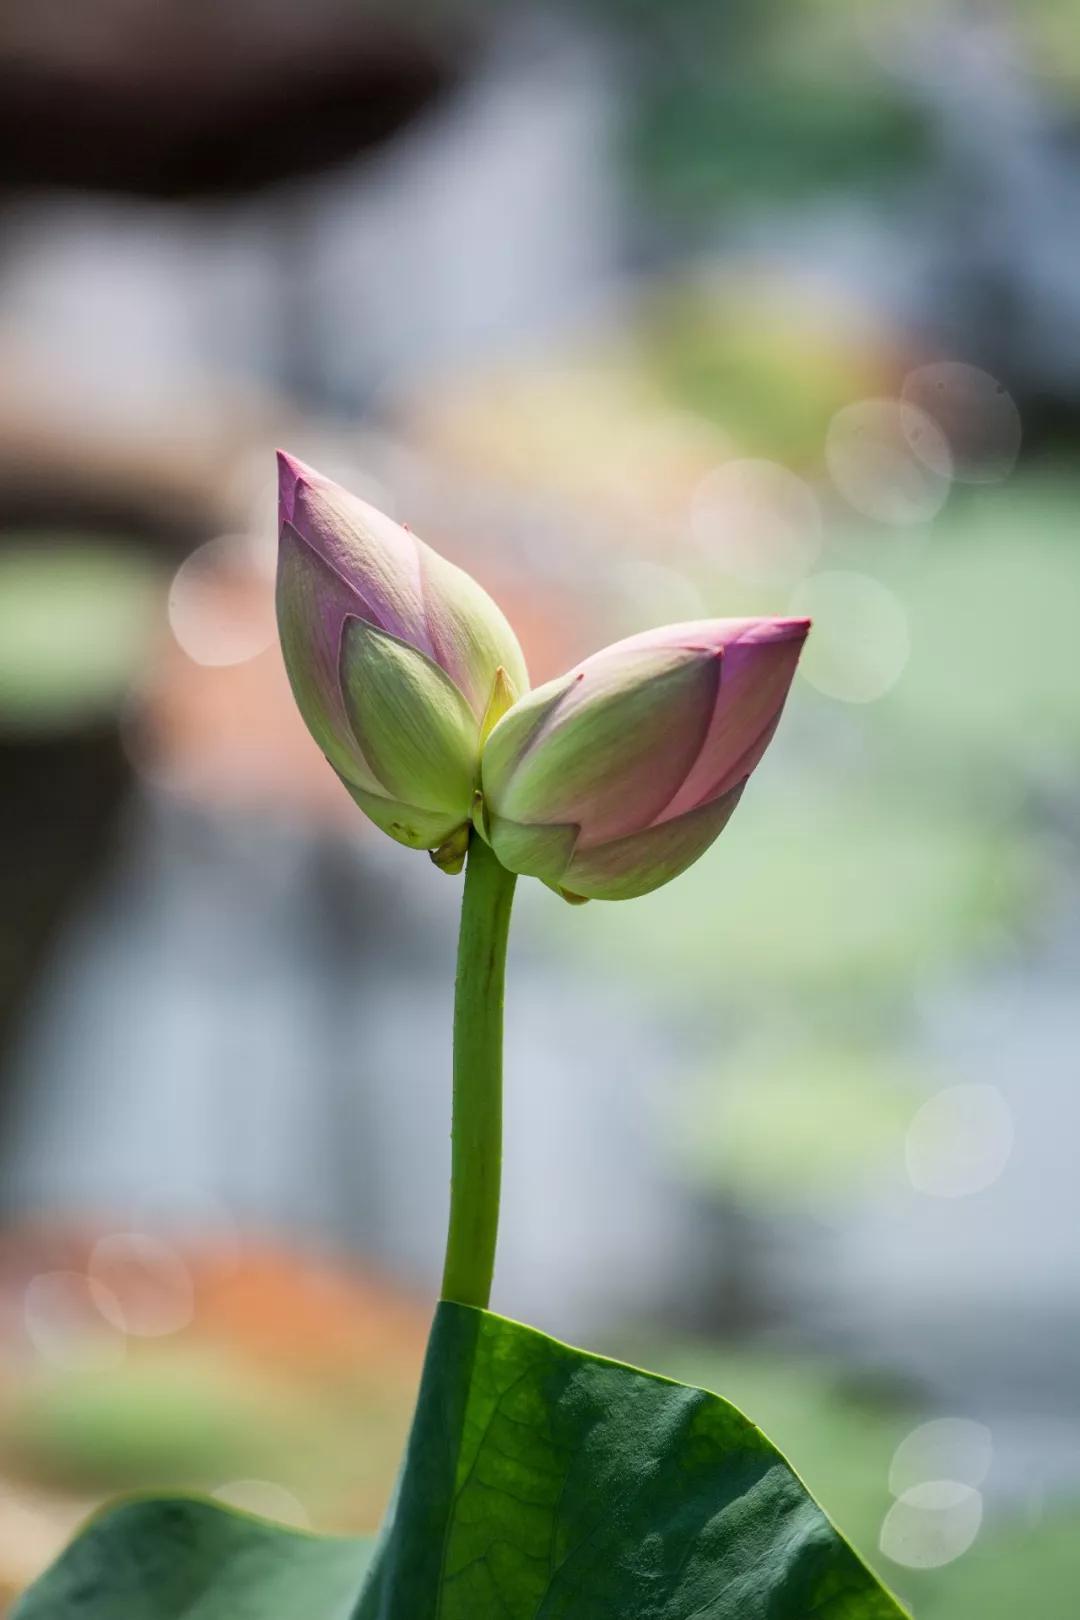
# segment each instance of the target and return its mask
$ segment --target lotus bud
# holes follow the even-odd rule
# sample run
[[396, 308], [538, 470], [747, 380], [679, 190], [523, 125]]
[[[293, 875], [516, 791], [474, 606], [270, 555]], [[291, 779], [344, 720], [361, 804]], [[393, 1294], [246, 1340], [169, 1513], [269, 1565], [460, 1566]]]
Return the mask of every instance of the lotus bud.
[[478, 824], [504, 867], [541, 879], [569, 899], [627, 899], [650, 892], [691, 866], [722, 831], [775, 731], [809, 626], [806, 619], [753, 618], [685, 623], [631, 637], [589, 657], [572, 671], [522, 697], [493, 728], [484, 747]]
[[279, 452], [280, 516], [277, 610], [281, 646], [294, 697], [308, 729], [356, 802], [378, 826], [404, 845], [428, 849], [445, 870], [460, 870], [467, 845], [483, 735], [528, 683], [524, 659], [513, 632], [497, 606], [474, 580], [382, 513], [293, 458]]

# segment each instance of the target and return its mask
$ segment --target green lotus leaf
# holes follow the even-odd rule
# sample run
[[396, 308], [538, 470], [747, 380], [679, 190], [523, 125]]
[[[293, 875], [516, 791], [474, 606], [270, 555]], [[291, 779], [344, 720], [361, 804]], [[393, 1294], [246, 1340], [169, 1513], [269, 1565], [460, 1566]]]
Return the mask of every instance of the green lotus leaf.
[[364, 1542], [310, 1538], [196, 1501], [129, 1502], [94, 1522], [17, 1606], [13, 1620], [302, 1620], [809, 1620], [901, 1620], [902, 1611], [834, 1528], [779, 1452], [741, 1412], [714, 1395], [570, 1347], [490, 1313], [446, 1302], [438, 1306], [398, 1497], [373, 1559]]
[[94, 1520], [16, 1606], [11, 1620], [187, 1620], [350, 1620], [371, 1554], [370, 1542], [313, 1536], [275, 1526], [217, 1504], [192, 1498], [128, 1500]]

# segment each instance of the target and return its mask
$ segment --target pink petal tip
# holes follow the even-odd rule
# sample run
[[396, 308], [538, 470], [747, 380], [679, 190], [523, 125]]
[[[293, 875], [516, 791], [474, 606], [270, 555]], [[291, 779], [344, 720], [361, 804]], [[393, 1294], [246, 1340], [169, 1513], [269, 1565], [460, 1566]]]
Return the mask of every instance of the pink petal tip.
[[279, 479], [279, 503], [281, 520], [288, 522], [294, 521], [297, 488], [316, 480], [321, 476], [312, 468], [302, 461], [282, 449], [276, 451]]

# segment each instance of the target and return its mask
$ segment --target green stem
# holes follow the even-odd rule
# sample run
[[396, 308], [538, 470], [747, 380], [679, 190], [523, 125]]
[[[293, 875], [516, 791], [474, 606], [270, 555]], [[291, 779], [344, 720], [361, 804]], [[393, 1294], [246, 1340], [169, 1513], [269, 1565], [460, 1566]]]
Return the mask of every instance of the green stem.
[[450, 1219], [441, 1297], [477, 1307], [488, 1306], [494, 1267], [499, 1211], [502, 1141], [502, 1050], [504, 969], [515, 876], [503, 868], [480, 835], [472, 835], [466, 869], [459, 936], [454, 1025], [452, 1160]]

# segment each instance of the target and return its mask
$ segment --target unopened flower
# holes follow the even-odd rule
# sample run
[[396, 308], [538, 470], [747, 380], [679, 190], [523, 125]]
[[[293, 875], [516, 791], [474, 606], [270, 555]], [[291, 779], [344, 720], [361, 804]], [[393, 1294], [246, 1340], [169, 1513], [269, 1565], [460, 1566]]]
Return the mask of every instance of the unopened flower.
[[776, 728], [809, 626], [806, 619], [752, 618], [685, 623], [631, 637], [591, 656], [567, 674], [529, 693], [512, 707], [491, 732], [483, 751], [481, 828], [503, 866], [539, 878], [569, 898], [629, 899], [649, 892], [682, 872], [706, 850], [726, 824]]
[[378, 510], [288, 455], [279, 452], [280, 522], [277, 610], [282, 651], [296, 702], [312, 735], [360, 807], [387, 833], [408, 846], [444, 851], [440, 864], [458, 868], [464, 854], [484, 732], [529, 682], [517, 639], [500, 610], [476, 582]]

